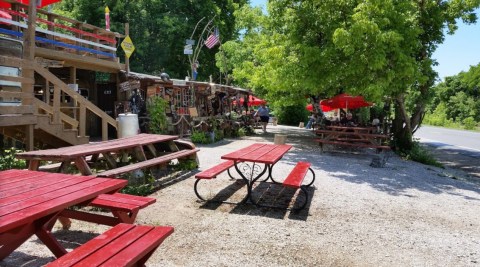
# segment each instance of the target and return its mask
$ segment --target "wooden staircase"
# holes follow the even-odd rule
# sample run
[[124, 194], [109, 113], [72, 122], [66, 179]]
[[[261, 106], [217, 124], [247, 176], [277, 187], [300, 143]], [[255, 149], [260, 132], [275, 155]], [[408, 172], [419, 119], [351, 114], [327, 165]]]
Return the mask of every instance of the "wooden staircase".
[[[25, 69], [33, 69], [35, 73], [43, 77], [48, 87], [53, 87], [53, 95], [48, 95], [45, 102], [34, 97], [33, 93], [26, 93], [21, 91], [13, 92], [0, 90], [0, 99], [17, 99], [17, 104], [6, 106], [0, 106], [0, 134], [4, 136], [17, 140], [23, 143], [27, 143], [29, 134], [33, 136], [34, 147], [43, 149], [88, 143], [90, 138], [86, 134], [87, 110], [90, 115], [100, 117], [102, 122], [102, 140], [108, 140], [108, 124], [117, 130], [117, 121], [99, 108], [94, 104], [86, 99], [46, 69], [34, 62], [27, 64], [25, 60], [6, 56], [0, 56], [0, 61], [1, 65]], [[75, 110], [74, 115], [63, 112], [61, 108], [61, 95], [66, 95], [73, 99], [75, 106], [71, 108]], [[33, 85], [33, 82], [23, 77], [5, 76], [0, 74], [0, 80], [16, 81]]]

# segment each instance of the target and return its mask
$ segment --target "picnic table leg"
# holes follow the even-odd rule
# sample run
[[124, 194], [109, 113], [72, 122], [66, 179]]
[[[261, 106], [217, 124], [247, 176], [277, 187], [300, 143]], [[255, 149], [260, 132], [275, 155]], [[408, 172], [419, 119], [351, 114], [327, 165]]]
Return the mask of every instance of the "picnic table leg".
[[241, 170], [239, 169], [238, 164], [240, 162], [235, 162], [235, 165], [234, 165], [237, 172], [245, 182], [247, 186], [247, 196], [239, 203], [244, 203], [249, 200], [252, 201], [251, 199], [252, 185], [254, 184], [249, 182], [251, 181], [247, 178], [245, 176]]
[[86, 176], [88, 175], [92, 175], [92, 172], [86, 161], [84, 157], [79, 157], [75, 159], [75, 163], [77, 167], [81, 174]]
[[11, 230], [8, 232], [0, 234], [0, 260], [2, 260], [12, 253], [15, 249], [19, 247], [35, 233], [35, 228], [33, 224], [29, 224], [16, 229]]
[[36, 224], [35, 228], [36, 228], [35, 234], [50, 250], [54, 255], [58, 258], [68, 253], [66, 250], [59, 242], [51, 233], [51, 229], [49, 229], [50, 221], [57, 217], [59, 213], [56, 213], [41, 219], [34, 224]]
[[38, 160], [29, 160], [28, 167], [29, 170], [37, 171], [39, 167], [40, 163], [40, 161]]

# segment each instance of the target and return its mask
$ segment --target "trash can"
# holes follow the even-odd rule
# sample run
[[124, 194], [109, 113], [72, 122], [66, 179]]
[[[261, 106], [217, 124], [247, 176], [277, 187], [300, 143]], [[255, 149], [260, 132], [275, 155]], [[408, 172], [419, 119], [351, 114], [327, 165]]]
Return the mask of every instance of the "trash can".
[[118, 121], [118, 138], [126, 137], [135, 135], [140, 133], [139, 123], [137, 114], [127, 113], [126, 114], [122, 113], [121, 115], [120, 113], [117, 119]]
[[304, 122], [300, 122], [299, 124], [299, 128], [304, 128]]
[[281, 145], [281, 144], [285, 144], [287, 136], [288, 135], [276, 134], [275, 133], [274, 140], [274, 144]]

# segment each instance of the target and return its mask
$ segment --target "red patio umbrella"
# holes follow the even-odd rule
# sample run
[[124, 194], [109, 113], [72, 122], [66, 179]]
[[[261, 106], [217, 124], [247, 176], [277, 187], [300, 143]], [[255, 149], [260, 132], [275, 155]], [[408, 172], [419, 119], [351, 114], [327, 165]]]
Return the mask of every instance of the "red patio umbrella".
[[[321, 108], [323, 112], [327, 112], [333, 110], [333, 108], [323, 105], [320, 105]], [[312, 104], [308, 104], [306, 107], [307, 110], [311, 112], [313, 112], [313, 106]]]
[[[252, 95], [249, 95], [248, 104], [248, 106], [257, 106], [268, 103], [264, 100], [259, 98]], [[242, 106], [244, 102], [244, 98], [240, 98], [240, 103]], [[236, 101], [234, 101], [233, 104], [236, 105]]]
[[365, 101], [365, 99], [361, 96], [353, 96], [346, 94], [340, 94], [338, 95], [333, 97], [329, 99], [322, 100], [320, 103], [333, 109], [341, 108], [346, 109], [356, 109], [358, 108], [371, 106], [374, 104], [373, 103]]
[[[40, 8], [44, 7], [45, 6], [58, 2], [62, 1], [60, 0], [39, 0], [38, 3], [37, 7]], [[11, 4], [3, 1], [0, 1], [0, 7], [5, 8], [10, 8]], [[30, 4], [29, 3], [29, 0], [17, 0], [17, 2], [20, 2], [26, 5]]]

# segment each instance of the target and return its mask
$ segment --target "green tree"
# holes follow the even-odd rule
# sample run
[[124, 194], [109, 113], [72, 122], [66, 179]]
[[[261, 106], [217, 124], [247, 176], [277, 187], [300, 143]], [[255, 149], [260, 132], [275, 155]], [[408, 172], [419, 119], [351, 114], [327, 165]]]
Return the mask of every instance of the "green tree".
[[[268, 6], [269, 15], [259, 15], [254, 9], [237, 11], [239, 25], [246, 34], [230, 46], [229, 57], [234, 63], [238, 58], [243, 60], [242, 64], [236, 64], [232, 71], [235, 81], [242, 83], [246, 81], [256, 90], [266, 95], [267, 99], [288, 104], [305, 101], [303, 96], [329, 97], [341, 92], [363, 95], [367, 99], [378, 103], [392, 101], [394, 110], [393, 131], [397, 146], [404, 150], [410, 150], [413, 144], [412, 135], [422, 122], [426, 106], [433, 95], [432, 88], [437, 74], [431, 69], [435, 62], [432, 58], [432, 54], [444, 38], [444, 28], [448, 26], [449, 34], [456, 30], [456, 19], [461, 19], [467, 23], [474, 23], [477, 19], [473, 9], [480, 6], [480, 0], [465, 1], [457, 0], [445, 1], [345, 0], [341, 1], [331, 0], [316, 1], [270, 0]], [[256, 27], [251, 25], [252, 21], [259, 23]]]
[[[228, 40], [234, 37], [233, 32], [235, 21], [233, 13], [238, 7], [246, 4], [247, 0], [213, 0], [197, 1], [175, 0], [143, 0], [139, 1], [127, 0], [122, 1], [112, 0], [63, 0], [57, 7], [68, 12], [76, 19], [100, 27], [105, 27], [105, 7], [108, 6], [110, 10], [111, 30], [117, 32], [124, 33], [124, 23], [129, 23], [129, 34], [135, 46], [135, 50], [130, 59], [130, 70], [150, 74], [159, 74], [163, 69], [172, 77], [185, 77], [190, 69], [187, 56], [183, 54], [185, 39], [189, 38], [197, 22], [202, 18], [215, 18], [214, 24], [219, 27], [221, 40]], [[210, 50], [204, 48], [199, 58], [200, 65], [199, 78], [206, 80], [210, 74], [216, 78], [220, 75], [215, 65], [215, 54], [218, 50], [218, 46]], [[118, 55], [123, 56], [122, 52], [118, 50]], [[198, 40], [198, 36], [193, 37]]]

